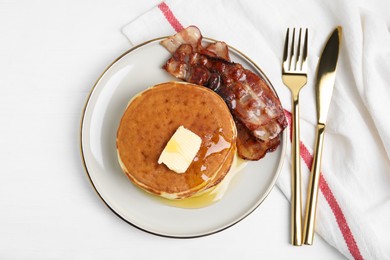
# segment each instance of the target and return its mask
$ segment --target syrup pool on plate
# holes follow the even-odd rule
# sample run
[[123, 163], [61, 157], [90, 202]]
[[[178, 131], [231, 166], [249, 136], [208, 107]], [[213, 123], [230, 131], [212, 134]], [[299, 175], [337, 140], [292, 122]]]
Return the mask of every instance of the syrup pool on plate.
[[181, 208], [194, 209], [199, 208], [206, 207], [213, 204], [221, 199], [224, 195], [228, 189], [233, 187], [235, 182], [239, 179], [239, 174], [243, 168], [247, 165], [248, 161], [240, 158], [235, 154], [231, 167], [228, 173], [222, 181], [215, 187], [200, 194], [193, 197], [182, 199], [172, 200], [152, 195], [149, 195], [162, 203], [171, 206]]

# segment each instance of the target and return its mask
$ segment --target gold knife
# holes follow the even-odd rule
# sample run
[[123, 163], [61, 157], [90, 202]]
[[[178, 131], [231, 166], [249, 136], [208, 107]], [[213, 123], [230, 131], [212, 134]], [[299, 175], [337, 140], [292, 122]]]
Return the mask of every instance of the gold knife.
[[316, 83], [315, 88], [316, 92], [317, 124], [315, 144], [315, 148], [313, 158], [313, 162], [309, 182], [303, 231], [303, 244], [312, 245], [314, 236], [315, 220], [318, 195], [321, 166], [321, 162], [326, 122], [329, 107], [333, 90], [336, 72], [340, 46], [340, 42], [342, 33], [342, 29], [339, 25], [333, 32], [327, 42], [320, 58], [317, 73]]

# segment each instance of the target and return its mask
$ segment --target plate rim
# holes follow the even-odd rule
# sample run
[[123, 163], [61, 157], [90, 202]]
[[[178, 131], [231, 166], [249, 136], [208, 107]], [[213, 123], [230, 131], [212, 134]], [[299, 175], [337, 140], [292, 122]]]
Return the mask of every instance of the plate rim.
[[[268, 196], [274, 187], [282, 169], [285, 158], [287, 142], [287, 131], [283, 131], [280, 147], [282, 149], [277, 169], [268, 188], [260, 200], [259, 200], [245, 213], [231, 223], [211, 231], [193, 235], [176, 235], [160, 233], [152, 231], [137, 225], [128, 220], [113, 209], [99, 192], [93, 181], [90, 173], [88, 169], [86, 159], [84, 154], [83, 135], [84, 124], [86, 112], [92, 96], [96, 88], [101, 80], [110, 68], [114, 66], [121, 59], [128, 54], [139, 48], [151, 43], [168, 38], [170, 36], [162, 36], [145, 41], [132, 47], [123, 53], [107, 66], [99, 76], [90, 90], [85, 101], [82, 111], [79, 128], [79, 146], [81, 158], [85, 173], [96, 194], [111, 211], [122, 220], [139, 230], [154, 235], [167, 238], [180, 239], [190, 239], [208, 236], [221, 232], [237, 224], [254, 212], [263, 202]], [[245, 59], [258, 70], [263, 78], [269, 85], [276, 96], [280, 99], [273, 85], [261, 68], [251, 59], [246, 55], [236, 48], [228, 45], [229, 49], [233, 50]], [[208, 41], [216, 42], [218, 40], [208, 37], [204, 37], [202, 38]]]

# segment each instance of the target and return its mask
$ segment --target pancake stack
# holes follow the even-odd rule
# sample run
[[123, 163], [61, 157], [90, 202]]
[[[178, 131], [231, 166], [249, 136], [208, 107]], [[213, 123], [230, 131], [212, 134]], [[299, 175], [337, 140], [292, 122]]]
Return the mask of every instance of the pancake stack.
[[[204, 87], [192, 84], [179, 82], [167, 82], [149, 88], [132, 99], [126, 109], [120, 122], [117, 134], [117, 147], [118, 159], [123, 171], [134, 184], [150, 193], [169, 199], [181, 199], [196, 196], [214, 187], [223, 180], [230, 168], [236, 151], [236, 138], [237, 134], [235, 124], [226, 104], [216, 93]], [[165, 164], [158, 164], [158, 159], [171, 137], [180, 126], [183, 126], [203, 139], [200, 149], [185, 173], [179, 174], [171, 170]]]

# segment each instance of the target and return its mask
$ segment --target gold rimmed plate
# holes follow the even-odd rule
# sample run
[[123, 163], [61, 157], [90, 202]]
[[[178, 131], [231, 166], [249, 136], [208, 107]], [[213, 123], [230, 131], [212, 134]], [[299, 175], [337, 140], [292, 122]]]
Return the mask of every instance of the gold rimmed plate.
[[[82, 159], [88, 176], [94, 189], [106, 205], [118, 216], [130, 224], [147, 232], [163, 236], [179, 238], [188, 238], [209, 235], [228, 228], [243, 219], [256, 209], [266, 197], [274, 186], [282, 165], [286, 144], [286, 130], [283, 135], [281, 144], [275, 152], [266, 155], [262, 160], [255, 162], [249, 162], [245, 168], [235, 178], [235, 182], [227, 191], [221, 200], [209, 206], [197, 209], [189, 209], [173, 207], [165, 204], [142, 191], [133, 185], [122, 171], [117, 159], [116, 144], [116, 134], [120, 120], [129, 100], [138, 93], [153, 85], [163, 82], [176, 80], [161, 68], [170, 55], [160, 44], [161, 38], [148, 41], [129, 50], [114, 61], [101, 75], [91, 90], [83, 112], [80, 134], [81, 150]], [[241, 63], [245, 67], [267, 79], [259, 67], [243, 54], [230, 46], [230, 55], [233, 61]], [[213, 41], [208, 38], [204, 41]]]

